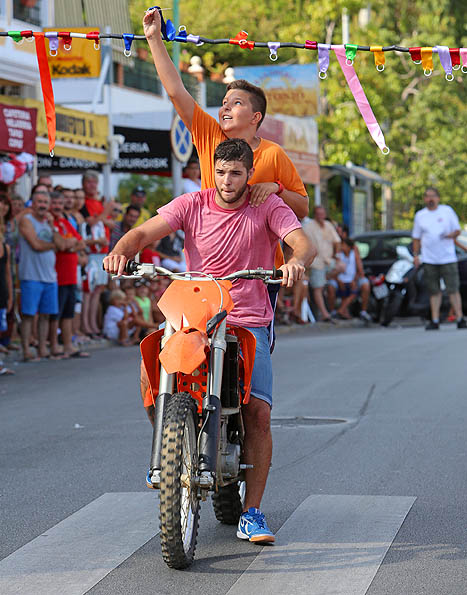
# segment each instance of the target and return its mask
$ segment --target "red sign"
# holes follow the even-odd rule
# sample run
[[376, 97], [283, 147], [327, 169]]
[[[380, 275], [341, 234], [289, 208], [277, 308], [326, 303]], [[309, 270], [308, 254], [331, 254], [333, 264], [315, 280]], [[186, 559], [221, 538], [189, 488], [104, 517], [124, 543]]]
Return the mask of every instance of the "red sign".
[[0, 107], [0, 151], [19, 153], [24, 152], [35, 155], [36, 151], [36, 128], [37, 110], [34, 108], [27, 108], [20, 106], [6, 105], [2, 104]]

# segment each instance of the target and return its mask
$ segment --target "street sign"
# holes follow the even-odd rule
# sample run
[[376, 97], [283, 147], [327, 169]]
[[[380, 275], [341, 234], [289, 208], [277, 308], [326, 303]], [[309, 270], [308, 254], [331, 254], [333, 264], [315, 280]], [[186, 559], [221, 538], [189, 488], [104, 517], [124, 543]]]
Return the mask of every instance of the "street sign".
[[183, 163], [187, 162], [191, 155], [193, 147], [191, 134], [179, 116], [175, 115], [170, 132], [170, 136], [172, 151], [175, 157], [178, 161]]

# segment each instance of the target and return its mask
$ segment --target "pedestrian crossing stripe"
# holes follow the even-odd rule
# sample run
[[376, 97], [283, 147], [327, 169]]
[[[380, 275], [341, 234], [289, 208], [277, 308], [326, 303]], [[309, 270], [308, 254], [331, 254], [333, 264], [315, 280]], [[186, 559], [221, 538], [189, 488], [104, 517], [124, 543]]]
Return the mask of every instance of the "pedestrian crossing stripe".
[[[253, 592], [257, 595], [281, 595], [285, 593], [313, 595], [364, 595], [368, 588], [415, 500], [411, 497], [383, 496], [311, 495], [291, 515], [277, 533], [275, 546], [258, 548], [258, 554], [250, 565], [224, 595], [242, 595]], [[0, 562], [0, 594], [7, 595], [83, 595], [159, 533], [157, 492], [139, 492], [135, 493], [106, 493], [65, 519]], [[251, 548], [253, 544], [245, 543], [245, 548]]]

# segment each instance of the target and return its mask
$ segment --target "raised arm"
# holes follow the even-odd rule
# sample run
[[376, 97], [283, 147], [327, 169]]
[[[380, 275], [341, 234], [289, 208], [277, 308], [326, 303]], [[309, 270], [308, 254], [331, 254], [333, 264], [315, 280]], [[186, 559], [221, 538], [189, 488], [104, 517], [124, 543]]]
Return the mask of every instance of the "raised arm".
[[181, 78], [171, 59], [161, 38], [161, 22], [159, 13], [157, 9], [148, 10], [143, 19], [143, 23], [144, 33], [150, 47], [156, 69], [160, 79], [165, 89], [177, 112], [189, 130], [191, 131], [195, 104], [194, 100], [185, 88]]
[[147, 246], [157, 241], [170, 234], [173, 230], [160, 215], [157, 215], [141, 225], [127, 232], [117, 243], [111, 252], [105, 257], [103, 262], [105, 270], [112, 274], [122, 275], [127, 261], [132, 258]]
[[306, 267], [310, 266], [317, 254], [316, 248], [304, 232], [299, 228], [291, 232], [285, 236], [284, 241], [292, 250], [292, 255], [288, 258], [287, 263], [279, 267], [283, 272], [283, 279], [282, 284], [288, 287], [292, 287], [294, 282], [303, 278]]

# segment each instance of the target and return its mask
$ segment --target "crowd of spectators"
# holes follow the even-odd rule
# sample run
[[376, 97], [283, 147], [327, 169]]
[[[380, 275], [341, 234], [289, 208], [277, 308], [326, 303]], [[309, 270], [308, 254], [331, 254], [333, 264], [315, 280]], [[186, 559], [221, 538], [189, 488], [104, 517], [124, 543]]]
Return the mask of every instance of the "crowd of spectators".
[[[164, 320], [156, 304], [166, 287], [165, 281], [139, 282], [112, 280], [102, 268], [103, 258], [129, 229], [147, 220], [151, 215], [145, 207], [146, 192], [141, 186], [135, 187], [127, 204], [114, 201], [103, 202], [98, 193], [98, 174], [88, 170], [82, 177], [82, 187], [77, 189], [54, 186], [49, 176], [41, 176], [26, 202], [19, 196], [9, 195], [6, 187], [0, 190], [0, 353], [21, 349], [23, 362], [90, 357], [85, 348], [87, 344], [110, 339], [123, 346], [135, 344]], [[157, 245], [147, 247], [140, 255], [140, 261], [157, 264], [176, 265], [183, 261], [183, 238], [179, 234], [164, 239], [162, 253]], [[0, 374], [13, 374], [12, 370], [0, 364]]]

